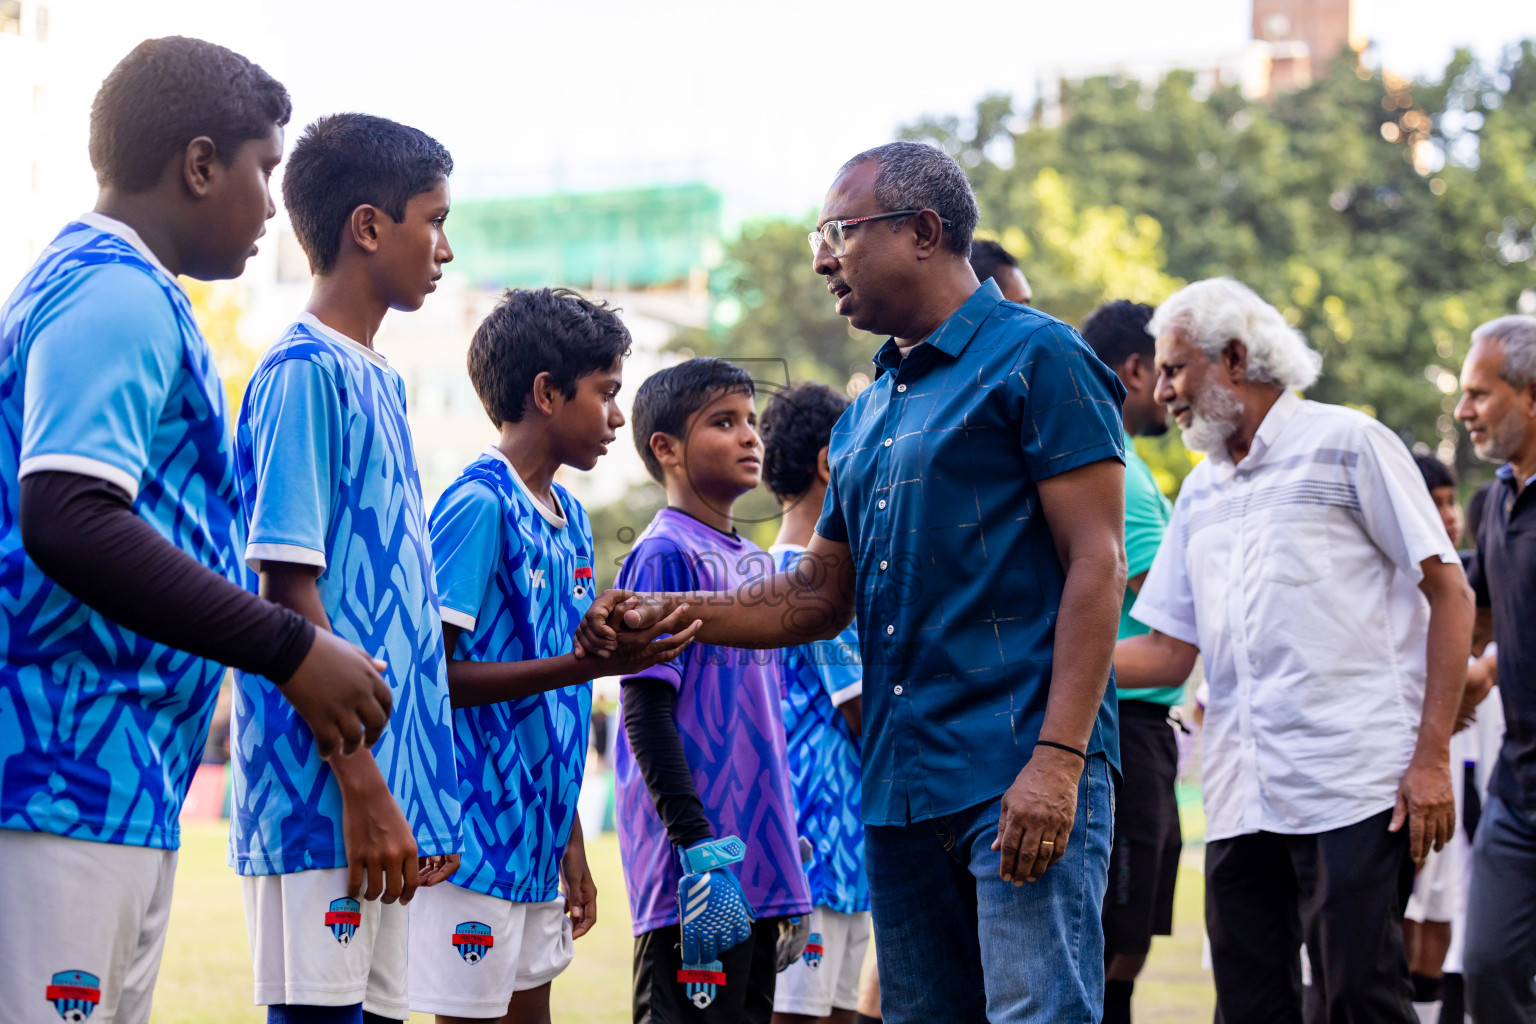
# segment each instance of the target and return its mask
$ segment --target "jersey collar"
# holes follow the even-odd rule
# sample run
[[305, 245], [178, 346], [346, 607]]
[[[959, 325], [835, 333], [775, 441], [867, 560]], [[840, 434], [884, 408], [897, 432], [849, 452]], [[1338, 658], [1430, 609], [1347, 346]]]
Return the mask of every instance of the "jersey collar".
[[298, 316], [297, 322], [302, 323], [312, 331], [333, 342], [355, 352], [379, 367], [389, 369], [388, 361], [381, 353], [327, 326], [312, 314], [306, 311]]
[[78, 216], [77, 221], [102, 232], [115, 235], [127, 242], [154, 267], [163, 274], [180, 289], [181, 285], [177, 277], [168, 270], [132, 227], [116, 219], [94, 211], [90, 211]]
[[513, 464], [497, 446], [491, 445], [486, 447], [484, 453], [498, 459], [505, 467], [518, 488], [531, 505], [536, 509], [544, 520], [556, 529], [563, 529], [567, 523], [567, 518], [559, 508], [552, 509], [530, 491]]

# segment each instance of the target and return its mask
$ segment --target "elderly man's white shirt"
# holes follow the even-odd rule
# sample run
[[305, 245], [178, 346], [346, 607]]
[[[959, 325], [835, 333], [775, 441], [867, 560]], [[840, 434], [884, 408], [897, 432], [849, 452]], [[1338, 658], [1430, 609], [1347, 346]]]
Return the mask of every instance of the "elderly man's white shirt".
[[1415, 745], [1424, 691], [1428, 604], [1418, 587], [1425, 558], [1457, 559], [1424, 482], [1405, 445], [1383, 425], [1352, 409], [1301, 400], [1288, 390], [1269, 411], [1242, 463], [1212, 456], [1199, 464], [1183, 484], [1167, 534], [1131, 613], [1152, 629], [1200, 647], [1210, 691], [1203, 727], [1202, 776], [1208, 840], [1260, 831], [1308, 835], [1352, 824], [1394, 806], [1396, 790]]

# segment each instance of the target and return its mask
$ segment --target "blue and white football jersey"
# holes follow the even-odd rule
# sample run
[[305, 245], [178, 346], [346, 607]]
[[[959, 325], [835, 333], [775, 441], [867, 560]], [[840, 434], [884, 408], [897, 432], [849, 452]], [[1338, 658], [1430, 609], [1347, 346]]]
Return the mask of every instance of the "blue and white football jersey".
[[[836, 638], [781, 650], [784, 685], [783, 709], [789, 767], [800, 833], [812, 841], [814, 852], [807, 870], [813, 903], [845, 914], [870, 909], [868, 882], [864, 865], [864, 831], [860, 816], [862, 776], [860, 739], [853, 735], [837, 705], [862, 694], [862, 671], [856, 627], [852, 623]], [[777, 571], [787, 571], [799, 563], [805, 549], [789, 545], [776, 545], [771, 549]]]
[[[407, 421], [403, 383], [383, 357], [305, 314], [259, 360], [245, 397], [235, 438], [240, 494], [248, 525], [247, 562], [256, 570], [266, 560], [317, 566], [317, 589], [334, 632], [389, 664], [385, 673], [395, 709], [372, 754], [412, 828], [422, 857], [460, 850], [460, 814], [442, 644], [426, 516]], [[235, 697], [232, 748], [234, 775], [230, 860], [242, 875], [278, 874], [346, 865], [340, 792], [330, 769], [317, 754], [312, 733], [273, 683], [259, 676], [240, 674]]]
[[[462, 628], [454, 656], [472, 661], [515, 662], [569, 654], [577, 626], [593, 600], [593, 541], [586, 511], [562, 486], [553, 486], [560, 510], [552, 510], [532, 496], [506, 457], [493, 446], [471, 463], [443, 494], [432, 514], [431, 532], [443, 621]], [[508, 702], [454, 710], [454, 734], [460, 797], [464, 811], [464, 851], [454, 884], [515, 902], [544, 902], [558, 898], [559, 866], [572, 830], [585, 763], [591, 703], [589, 682]]]
[[104, 479], [131, 495], [135, 511], [184, 552], [235, 582], [244, 582], [242, 529], [224, 393], [215, 362], [181, 288], [130, 228], [96, 213], [65, 226], [18, 285], [0, 315], [0, 593], [0, 828], [51, 833], [82, 839], [173, 849], [179, 846], [178, 815], [201, 754], [223, 667], [149, 641], [87, 609], [43, 574], [24, 552], [18, 519], [20, 478], [37, 471], [64, 471]]

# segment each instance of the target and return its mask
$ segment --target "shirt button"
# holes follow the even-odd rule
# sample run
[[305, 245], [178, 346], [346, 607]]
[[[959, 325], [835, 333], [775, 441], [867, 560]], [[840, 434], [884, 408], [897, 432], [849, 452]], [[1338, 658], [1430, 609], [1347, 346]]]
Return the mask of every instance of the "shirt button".
[[882, 571], [886, 570], [888, 566], [888, 560], [882, 560], [879, 564], [879, 569]]
[[893, 691], [894, 694], [900, 696], [903, 692], [903, 686], [899, 684], [894, 686]]
[[901, 384], [897, 386], [897, 391], [903, 393], [907, 391], [907, 385]]
[[886, 499], [880, 499], [877, 504], [878, 509], [884, 509], [886, 506]]
[[887, 438], [883, 443], [885, 447], [890, 447], [893, 442], [893, 438]]
[[892, 635], [894, 632], [894, 625], [888, 625], [886, 628], [887, 635]]

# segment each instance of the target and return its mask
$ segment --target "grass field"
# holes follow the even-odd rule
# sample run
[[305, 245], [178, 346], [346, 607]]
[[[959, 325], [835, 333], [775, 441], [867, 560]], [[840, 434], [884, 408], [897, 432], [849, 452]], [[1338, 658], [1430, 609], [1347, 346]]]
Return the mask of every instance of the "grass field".
[[[186, 822], [170, 926], [152, 1020], [157, 1024], [262, 1024], [266, 1013], [252, 1005], [252, 976], [238, 879], [225, 862], [227, 825]], [[599, 890], [599, 918], [595, 929], [577, 943], [574, 965], [554, 983], [553, 992], [554, 1019], [561, 1024], [623, 1024], [628, 1021], [632, 942], [616, 839], [611, 834], [588, 840], [591, 865]], [[1156, 939], [1149, 964], [1135, 992], [1138, 1024], [1162, 1024], [1211, 1019], [1212, 999], [1209, 973], [1200, 969], [1202, 883], [1192, 855], [1180, 874], [1174, 936]], [[414, 1015], [411, 1024], [429, 1024], [431, 1017]]]

